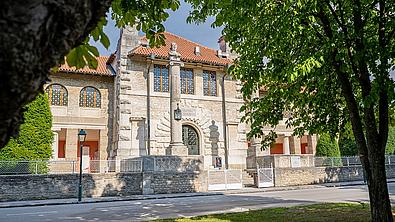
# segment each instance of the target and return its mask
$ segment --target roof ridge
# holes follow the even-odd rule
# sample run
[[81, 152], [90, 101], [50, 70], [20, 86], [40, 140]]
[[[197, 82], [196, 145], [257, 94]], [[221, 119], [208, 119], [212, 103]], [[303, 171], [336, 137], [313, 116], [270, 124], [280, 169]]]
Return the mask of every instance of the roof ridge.
[[200, 46], [207, 49], [212, 50], [215, 52], [217, 50], [203, 45], [201, 44], [188, 39], [186, 39], [186, 38], [170, 32], [166, 31], [162, 32], [165, 33], [167, 33], [173, 36], [186, 41]]

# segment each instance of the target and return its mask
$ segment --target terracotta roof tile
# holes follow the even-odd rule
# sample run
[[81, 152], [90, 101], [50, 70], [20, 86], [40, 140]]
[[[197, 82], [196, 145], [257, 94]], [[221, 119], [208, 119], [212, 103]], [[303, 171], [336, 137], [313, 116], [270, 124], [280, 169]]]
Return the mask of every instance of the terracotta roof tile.
[[[206, 47], [176, 35], [168, 32], [164, 32], [165, 38], [165, 45], [158, 48], [151, 48], [142, 46], [138, 46], [129, 53], [135, 55], [142, 55], [147, 56], [154, 52], [156, 57], [163, 58], [168, 58], [168, 54], [170, 50], [171, 43], [175, 42], [178, 45], [177, 52], [181, 54], [181, 60], [185, 62], [197, 62], [207, 64], [222, 65], [226, 65], [232, 62], [232, 60], [227, 58], [221, 58], [217, 56], [216, 50]], [[195, 55], [195, 46], [200, 46], [200, 55]], [[141, 40], [146, 41], [145, 37]]]
[[74, 67], [70, 67], [65, 61], [65, 64], [62, 64], [59, 69], [59, 72], [67, 72], [76, 73], [87, 74], [102, 75], [111, 76], [113, 75], [110, 70], [108, 70], [107, 66], [107, 62], [109, 58], [108, 56], [100, 56], [98, 57], [97, 58], [98, 62], [98, 66], [97, 69], [91, 69], [87, 67], [85, 67], [81, 69], [77, 69]]

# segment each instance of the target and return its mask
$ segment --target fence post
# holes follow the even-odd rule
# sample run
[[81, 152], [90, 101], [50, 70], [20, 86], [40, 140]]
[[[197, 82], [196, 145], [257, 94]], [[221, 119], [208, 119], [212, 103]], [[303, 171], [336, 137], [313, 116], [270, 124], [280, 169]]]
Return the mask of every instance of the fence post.
[[334, 167], [334, 160], [333, 159], [335, 158], [331, 157], [331, 166]]
[[36, 160], [35, 165], [35, 174], [38, 174], [38, 163], [37, 165], [38, 162]]
[[388, 155], [388, 165], [391, 165], [390, 155]]
[[72, 164], [72, 174], [76, 173], [75, 172], [75, 162], [73, 159]]
[[347, 166], [351, 166], [349, 164], [349, 157], [345, 157], [347, 158]]
[[225, 190], [229, 189], [228, 188], [227, 181], [227, 169], [224, 170], [225, 182]]

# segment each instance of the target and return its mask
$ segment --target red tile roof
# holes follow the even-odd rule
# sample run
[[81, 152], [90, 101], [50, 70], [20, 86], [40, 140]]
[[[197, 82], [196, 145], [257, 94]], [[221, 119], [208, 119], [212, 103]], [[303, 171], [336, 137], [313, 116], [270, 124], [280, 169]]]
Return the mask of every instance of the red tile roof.
[[[132, 50], [129, 54], [136, 55], [140, 55], [147, 56], [153, 53], [158, 58], [168, 59], [168, 54], [170, 50], [171, 43], [176, 43], [178, 47], [177, 48], [177, 52], [181, 54], [181, 60], [185, 62], [195, 62], [207, 64], [220, 65], [226, 65], [232, 62], [232, 60], [227, 58], [221, 58], [217, 56], [216, 50], [203, 46], [197, 43], [191, 41], [184, 38], [168, 32], [164, 32], [165, 38], [165, 45], [158, 48], [154, 47], [154, 48], [145, 47], [143, 46], [139, 46]], [[200, 46], [200, 55], [195, 55], [195, 46]], [[146, 41], [145, 37], [141, 40]]]
[[74, 67], [70, 67], [66, 62], [59, 67], [59, 72], [67, 72], [76, 73], [87, 74], [102, 75], [111, 76], [113, 75], [110, 70], [108, 70], [107, 66], [107, 62], [109, 58], [108, 56], [99, 56], [98, 58], [97, 56], [98, 64], [98, 65], [96, 69], [91, 69], [87, 67], [85, 67], [81, 69], [77, 69]]

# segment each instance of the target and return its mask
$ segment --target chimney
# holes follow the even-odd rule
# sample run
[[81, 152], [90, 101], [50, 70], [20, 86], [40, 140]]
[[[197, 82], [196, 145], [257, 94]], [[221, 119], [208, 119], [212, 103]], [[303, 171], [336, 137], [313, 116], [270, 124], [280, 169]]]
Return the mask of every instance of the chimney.
[[224, 52], [220, 49], [218, 50], [217, 51], [217, 56], [220, 58], [228, 58], [229, 54], [225, 52]]
[[140, 45], [143, 47], [148, 48], [149, 46], [149, 41], [147, 40], [142, 40], [141, 42], [140, 40]]
[[[217, 56], [223, 58], [227, 58], [234, 59], [238, 57], [238, 55], [236, 53], [232, 52], [232, 50], [229, 45], [225, 40], [224, 36], [221, 36], [218, 41], [220, 50], [218, 51], [220, 51], [219, 55], [217, 50]], [[220, 56], [221, 55], [223, 56]]]
[[201, 55], [200, 48], [199, 46], [195, 46], [194, 51], [195, 55]]

